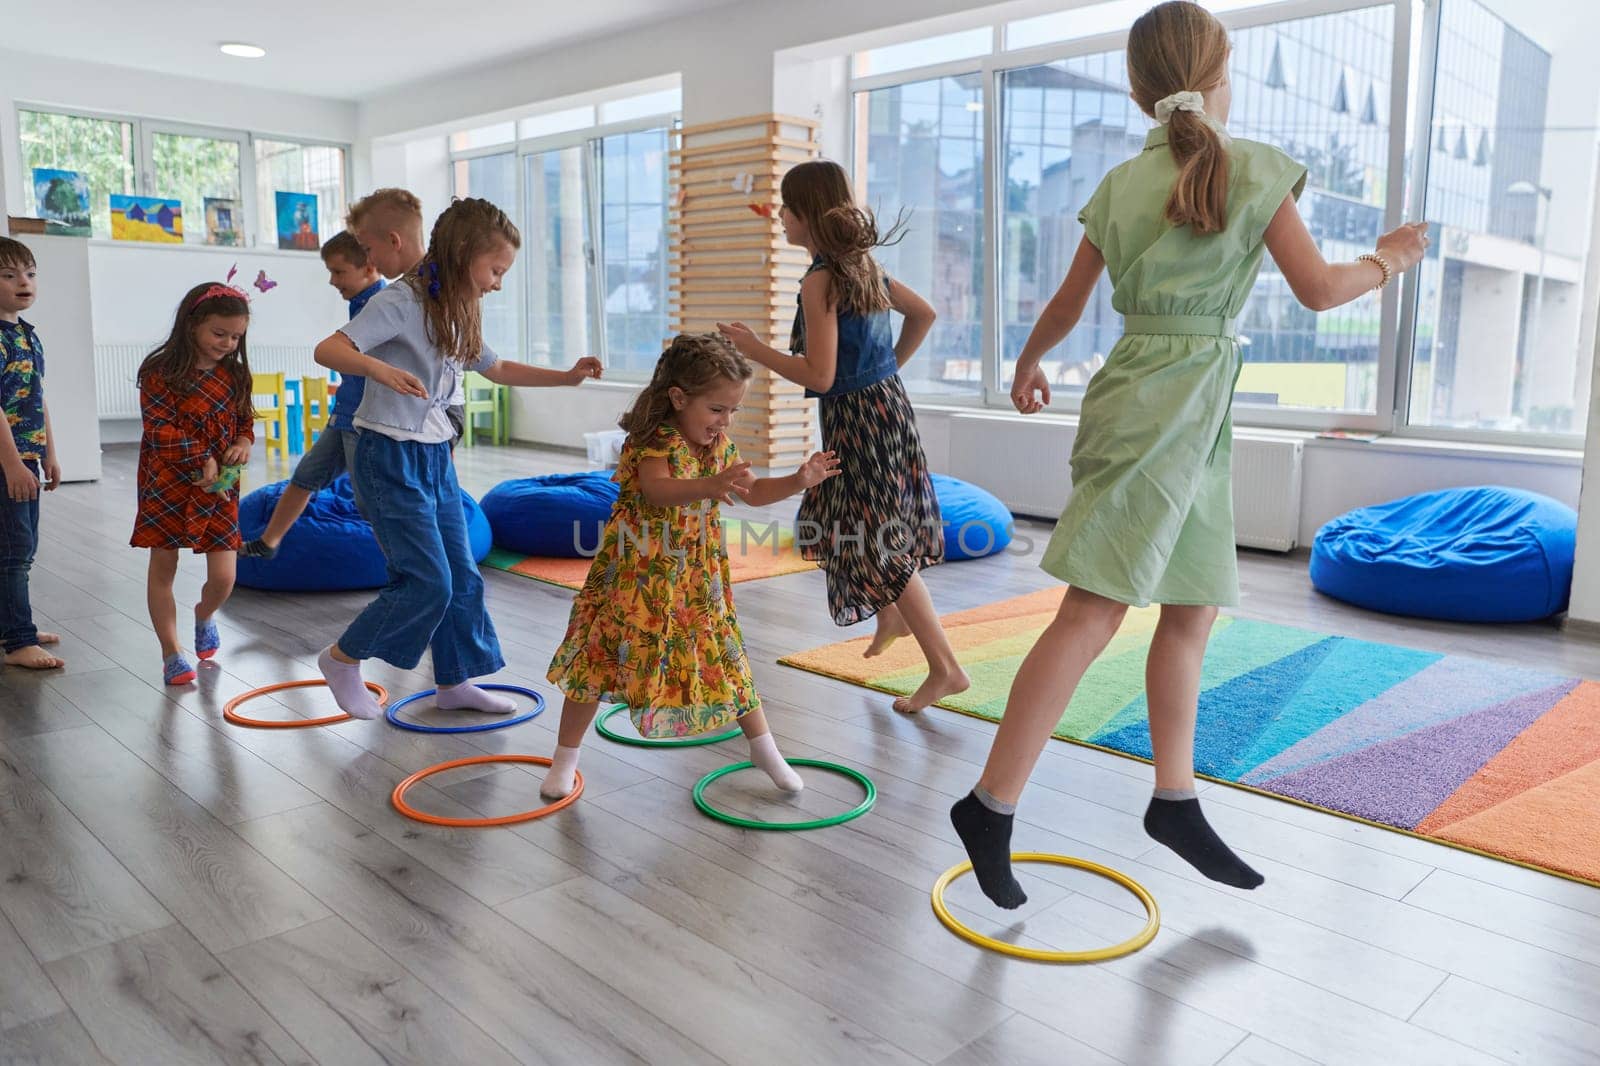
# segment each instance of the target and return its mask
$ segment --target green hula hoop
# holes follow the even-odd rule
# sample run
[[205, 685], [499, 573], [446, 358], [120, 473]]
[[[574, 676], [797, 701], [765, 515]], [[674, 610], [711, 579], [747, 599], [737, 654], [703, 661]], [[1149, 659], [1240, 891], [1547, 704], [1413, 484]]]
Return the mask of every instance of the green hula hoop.
[[628, 709], [625, 704], [617, 704], [602, 712], [595, 722], [595, 729], [598, 734], [612, 741], [636, 746], [657, 748], [664, 747], [688, 747], [712, 744], [739, 736], [743, 731], [736, 725], [723, 733], [671, 739], [651, 739], [619, 733], [609, 727], [607, 720]]
[[743, 761], [720, 768], [703, 777], [694, 787], [693, 798], [696, 807], [711, 818], [742, 828], [775, 831], [796, 831], [830, 827], [845, 823], [866, 814], [874, 805], [877, 797], [876, 787], [868, 777], [852, 768], [816, 759], [796, 758], [785, 760], [792, 766], [806, 766], [834, 771], [853, 779], [865, 789], [865, 799], [854, 808], [830, 817], [807, 821], [787, 823], [774, 823], [748, 819], [715, 809], [703, 796], [709, 785], [723, 776], [754, 767], [751, 761]]

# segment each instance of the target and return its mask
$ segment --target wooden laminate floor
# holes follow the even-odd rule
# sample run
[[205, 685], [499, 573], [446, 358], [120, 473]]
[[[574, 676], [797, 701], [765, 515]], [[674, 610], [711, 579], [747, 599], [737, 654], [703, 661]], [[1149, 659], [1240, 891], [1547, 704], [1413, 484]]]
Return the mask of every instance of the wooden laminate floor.
[[[785, 753], [844, 761], [875, 778], [881, 798], [871, 815], [842, 827], [796, 834], [741, 831], [698, 815], [688, 792], [700, 775], [744, 755], [740, 743], [663, 752], [589, 741], [582, 756], [588, 791], [575, 807], [539, 822], [480, 832], [429, 827], [400, 818], [387, 802], [395, 782], [421, 767], [468, 754], [551, 751], [559, 701], [542, 676], [566, 623], [570, 592], [486, 570], [490, 606], [512, 666], [499, 678], [544, 691], [552, 710], [520, 728], [476, 735], [426, 736], [363, 721], [310, 730], [248, 731], [223, 722], [221, 704], [255, 685], [315, 675], [315, 657], [371, 594], [278, 595], [239, 590], [220, 616], [225, 648], [193, 688], [165, 690], [144, 604], [145, 554], [125, 546], [132, 524], [134, 451], [108, 450], [105, 479], [48, 496], [32, 590], [40, 623], [64, 633], [65, 673], [0, 672], [0, 1062], [15, 1063], [867, 1063], [1299, 1066], [1303, 1064], [1562, 1064], [1600, 1061], [1600, 891], [1217, 785], [1203, 789], [1212, 822], [1268, 879], [1254, 894], [1213, 887], [1141, 833], [1151, 774], [1141, 763], [1052, 742], [1019, 814], [1017, 845], [1105, 861], [1145, 883], [1163, 908], [1161, 935], [1140, 954], [1101, 965], [1057, 968], [1009, 960], [958, 942], [933, 919], [926, 894], [936, 875], [961, 857], [944, 811], [976, 778], [993, 725], [941, 711], [899, 718], [881, 695], [775, 665], [780, 655], [840, 638], [825, 615], [818, 573], [741, 584], [735, 593], [758, 680]], [[1469, 627], [1395, 621], [1340, 606], [1311, 592], [1301, 558], [1246, 554], [1242, 616], [1600, 677], [1600, 646], [1550, 627]], [[964, 878], [950, 893], [958, 914], [988, 932], [1070, 949], [1121, 940], [1140, 924], [1137, 901], [1092, 876], [1045, 870], [1024, 875], [1031, 903], [999, 918]], [[439, 777], [413, 790], [413, 803], [440, 814], [500, 813], [536, 805], [537, 769], [489, 766]], [[927, 580], [942, 611], [968, 608], [1050, 584], [1031, 556], [1008, 555], [931, 570]], [[715, 787], [722, 806], [775, 818], [836, 812], [860, 798], [847, 781], [812, 771], [801, 799], [777, 804], [743, 774]], [[567, 454], [481, 447], [459, 454], [462, 483], [478, 494], [505, 477], [585, 467]], [[429, 674], [377, 665], [369, 674], [399, 695], [432, 686]], [[292, 693], [256, 706], [261, 715], [311, 714], [320, 699]], [[196, 598], [204, 567], [186, 557], [177, 588], [183, 611]], [[258, 455], [250, 483], [269, 478]]]

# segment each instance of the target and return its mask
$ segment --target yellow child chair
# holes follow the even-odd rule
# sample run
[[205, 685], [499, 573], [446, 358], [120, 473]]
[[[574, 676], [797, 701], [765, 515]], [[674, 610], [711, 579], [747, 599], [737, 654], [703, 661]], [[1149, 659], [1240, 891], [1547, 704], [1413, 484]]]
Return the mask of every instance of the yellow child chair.
[[[267, 431], [263, 439], [264, 450], [269, 457], [274, 450], [287, 462], [288, 452], [288, 413], [286, 374], [279, 373], [252, 373], [252, 397], [255, 408], [256, 422], [266, 424]], [[263, 403], [263, 398], [270, 398], [272, 402], [268, 404]]]
[[331, 404], [329, 382], [326, 377], [306, 377], [301, 379], [302, 426], [305, 446], [308, 450], [329, 422], [331, 415]]
[[465, 375], [464, 388], [465, 402], [463, 444], [469, 447], [474, 443], [475, 423], [478, 416], [486, 414], [491, 417], [491, 441], [497, 445], [507, 443], [507, 410], [509, 406], [509, 388], [492, 382], [477, 372], [469, 372]]

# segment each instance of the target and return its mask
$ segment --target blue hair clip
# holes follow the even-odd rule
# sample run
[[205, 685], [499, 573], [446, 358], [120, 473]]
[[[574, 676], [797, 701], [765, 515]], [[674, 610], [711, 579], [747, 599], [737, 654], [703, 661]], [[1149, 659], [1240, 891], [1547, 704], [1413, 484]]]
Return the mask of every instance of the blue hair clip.
[[433, 299], [438, 299], [441, 291], [441, 284], [438, 278], [438, 267], [436, 262], [430, 262], [428, 266], [429, 275], [431, 279], [428, 288], [429, 297]]

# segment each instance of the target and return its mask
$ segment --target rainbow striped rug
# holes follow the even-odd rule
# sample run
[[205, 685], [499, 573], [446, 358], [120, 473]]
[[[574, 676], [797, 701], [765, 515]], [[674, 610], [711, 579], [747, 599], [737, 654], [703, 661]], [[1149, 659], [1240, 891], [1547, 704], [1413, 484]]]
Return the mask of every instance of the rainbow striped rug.
[[[1600, 683], [1513, 666], [1334, 636], [1223, 616], [1212, 633], [1203, 672], [1196, 746], [1196, 769], [1209, 778], [1600, 886]], [[1144, 660], [1158, 610], [1130, 610], [1120, 631], [1086, 676], [1055, 731], [1055, 737], [1146, 760], [1151, 756], [1143, 691]], [[969, 691], [941, 702], [945, 708], [992, 720], [1001, 718], [1012, 678], [1034, 640], [1053, 616], [1065, 590], [1057, 587], [945, 617], [945, 627], [974, 684]], [[925, 674], [924, 661], [911, 639], [901, 640], [880, 658], [862, 659], [866, 637], [786, 657], [784, 664], [890, 693], [909, 694]]]

